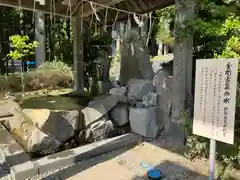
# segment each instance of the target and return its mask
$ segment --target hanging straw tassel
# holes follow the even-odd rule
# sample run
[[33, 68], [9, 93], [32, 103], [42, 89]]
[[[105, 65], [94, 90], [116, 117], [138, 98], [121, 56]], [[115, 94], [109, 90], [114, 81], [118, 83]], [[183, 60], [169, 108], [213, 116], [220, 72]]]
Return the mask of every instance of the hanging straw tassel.
[[106, 8], [105, 18], [104, 23], [104, 31], [107, 32], [107, 22], [108, 12], [108, 8]]
[[144, 23], [145, 22], [141, 21], [140, 20], [134, 12], [134, 15], [133, 16], [135, 21], [139, 27], [143, 27]]

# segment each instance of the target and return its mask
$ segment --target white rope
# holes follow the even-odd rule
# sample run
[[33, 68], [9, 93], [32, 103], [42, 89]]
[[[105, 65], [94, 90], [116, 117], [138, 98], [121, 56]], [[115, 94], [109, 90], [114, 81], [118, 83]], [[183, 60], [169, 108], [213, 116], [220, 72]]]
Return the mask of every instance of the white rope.
[[81, 4], [82, 2], [83, 1], [79, 1], [79, 2], [72, 12], [71, 13], [68, 18], [71, 18], [72, 16]]
[[[106, 4], [106, 5], [104, 4], [99, 3], [89, 0], [82, 0], [89, 3], [92, 9], [94, 14], [95, 14], [97, 20], [100, 21], [100, 20], [97, 14], [97, 10], [95, 9], [94, 5], [96, 6], [100, 6], [105, 8], [117, 11], [117, 15], [116, 17], [117, 17], [119, 13], [120, 12], [125, 13], [131, 15], [135, 15], [136, 17], [136, 15], [140, 17], [143, 17], [141, 18], [148, 16], [145, 14], [140, 14], [133, 12], [117, 8], [107, 5], [109, 4], [111, 3]], [[69, 16], [69, 18], [73, 15], [79, 6], [80, 6], [82, 1], [80, 1]], [[158, 19], [158, 17], [156, 17], [152, 16], [153, 19]], [[118, 19], [116, 18], [116, 20], [115, 21]], [[141, 22], [140, 19], [139, 21]]]
[[[105, 6], [105, 4], [101, 4], [90, 0], [83, 0], [83, 1], [90, 3], [113, 10], [115, 10], [115, 11], [124, 13], [128, 14], [137, 15], [141, 17], [141, 16], [143, 17], [147, 15], [145, 14], [141, 14], [125, 10], [109, 6], [108, 4], [112, 3], [111, 2], [106, 4]], [[58, 15], [62, 17], [66, 17], [66, 16], [66, 15], [61, 15], [63, 14], [56, 13], [55, 9], [56, 9], [55, 1], [54, 0], [50, 0], [50, 8], [50, 12], [45, 12], [50, 15], [51, 18], [54, 15]], [[77, 9], [81, 4], [81, 0], [73, 10], [72, 11], [72, 6], [70, 7], [71, 9], [71, 14], [68, 16], [67, 17], [69, 18], [71, 18]], [[34, 8], [31, 8], [21, 7], [21, 9], [25, 9], [30, 10], [32, 11], [38, 11], [35, 6], [35, 9], [35, 10], [34, 9]], [[53, 8], [52, 7], [54, 4], [54, 12], [51, 12], [51, 11]], [[153, 19], [158, 19], [160, 18], [156, 17], [152, 16]], [[37, 1], [39, 0], [34, 0]], [[20, 4], [22, 4], [21, 2]], [[70, 1], [71, 3], [71, 0]]]
[[93, 14], [91, 15], [90, 24], [90, 30], [93, 22]]
[[116, 27], [115, 27], [118, 16], [119, 12], [118, 10], [113, 24], [114, 29], [116, 29]]
[[133, 16], [135, 21], [138, 25], [139, 27], [143, 27], [144, 23], [145, 22], [141, 21], [140, 20], [135, 13]]
[[104, 23], [104, 27], [103, 27], [105, 32], [107, 32], [107, 23], [108, 11], [108, 7], [106, 10]]
[[131, 29], [131, 21], [130, 14], [128, 14], [128, 30]]
[[94, 33], [95, 36], [97, 33], [97, 23], [96, 21], [94, 28], [95, 32]]
[[68, 0], [68, 6], [65, 16], [65, 22], [67, 20], [68, 16], [68, 12], [70, 8], [70, 4], [71, 0]]
[[70, 10], [70, 15], [72, 12], [72, 0], [69, 0]]
[[[97, 16], [97, 12], [95, 8], [94, 7], [92, 2], [90, 2], [91, 7], [95, 16], [98, 21], [100, 21], [100, 19], [98, 15]], [[82, 6], [83, 6], [83, 5], [82, 4]], [[82, 13], [82, 15], [83, 15], [83, 14]]]
[[148, 13], [151, 14], [149, 15], [150, 19], [150, 23], [149, 28], [150, 26], [148, 33], [146, 43], [146, 47], [148, 44], [151, 33], [152, 29], [153, 26], [152, 21], [151, 15], [152, 16], [152, 12]]
[[120, 9], [113, 7], [112, 7], [108, 5], [109, 3], [105, 5], [100, 3], [95, 2], [88, 0], [82, 0], [86, 2], [87, 2], [91, 4], [91, 3], [102, 7], [110, 9], [121, 12], [128, 14], [132, 14], [132, 15], [136, 14], [140, 16], [145, 16], [145, 15], [134, 13], [136, 12], [125, 11], [127, 10]]

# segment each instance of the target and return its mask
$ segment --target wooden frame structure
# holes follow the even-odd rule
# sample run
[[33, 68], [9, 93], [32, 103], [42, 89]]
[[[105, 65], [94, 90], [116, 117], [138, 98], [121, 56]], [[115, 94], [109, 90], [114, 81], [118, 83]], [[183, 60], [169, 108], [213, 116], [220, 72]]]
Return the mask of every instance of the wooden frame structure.
[[[171, 131], [175, 132], [180, 131], [180, 139], [184, 140], [184, 136], [182, 139], [183, 132], [182, 127], [178, 126], [181, 122], [182, 113], [192, 105], [192, 94], [191, 92], [192, 86], [193, 46], [193, 36], [194, 32], [186, 26], [182, 26], [183, 22], [190, 20], [196, 15], [195, 10], [197, 6], [197, 0], [188, 1], [174, 0], [0, 0], [0, 5], [13, 7], [17, 7], [38, 12], [48, 13], [61, 16], [73, 16], [72, 21], [74, 36], [74, 62], [75, 76], [77, 80], [75, 84], [75, 93], [78, 95], [84, 95], [84, 85], [83, 74], [84, 70], [83, 53], [84, 46], [83, 43], [82, 38], [84, 30], [83, 21], [86, 20], [88, 21], [92, 14], [97, 12], [100, 18], [104, 19], [107, 7], [118, 8], [118, 11], [113, 10], [108, 11], [107, 23], [111, 23], [117, 20], [125, 19], [129, 14], [123, 12], [119, 12], [118, 16], [115, 16], [120, 9], [126, 11], [133, 13], [142, 14], [158, 9], [163, 8], [172, 4], [176, 3], [175, 32], [185, 30], [189, 33], [183, 37], [176, 33], [175, 34], [176, 43], [174, 49], [173, 75], [172, 100]], [[89, 1], [97, 3], [99, 5], [94, 7], [94, 11]], [[45, 5], [40, 5], [39, 2], [40, 2]]]
[[[0, 5], [5, 6], [15, 7], [19, 7], [23, 9], [34, 11], [40, 11], [44, 13], [53, 13], [56, 15], [63, 16], [67, 16], [72, 15], [76, 17], [77, 13], [72, 11], [78, 8], [83, 9], [83, 17], [87, 17], [92, 14], [93, 14], [93, 10], [91, 7], [90, 3], [86, 0], [0, 0]], [[162, 8], [174, 3], [174, 0], [91, 0], [96, 3], [109, 6], [140, 14], [152, 11], [159, 8]], [[105, 8], [101, 6], [96, 6], [96, 10], [99, 14], [104, 16], [104, 10]], [[114, 20], [113, 14], [117, 12], [113, 12], [109, 11], [110, 17], [109, 21], [110, 20]], [[120, 15], [119, 18], [120, 18], [124, 15]]]

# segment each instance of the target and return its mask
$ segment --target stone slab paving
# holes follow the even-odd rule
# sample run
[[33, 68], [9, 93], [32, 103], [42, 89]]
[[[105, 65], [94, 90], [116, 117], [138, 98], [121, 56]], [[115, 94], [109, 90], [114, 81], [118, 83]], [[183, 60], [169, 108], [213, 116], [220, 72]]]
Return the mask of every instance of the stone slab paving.
[[57, 153], [41, 158], [34, 160], [30, 159], [29, 155], [26, 153], [11, 135], [4, 127], [0, 125], [0, 174], [0, 180], [12, 178], [16, 180], [25, 180], [32, 176], [35, 180], [47, 178], [50, 176], [55, 178], [54, 174], [60, 172], [64, 169], [68, 168], [72, 164], [83, 164], [80, 162], [85, 162], [85, 160], [92, 159], [106, 153], [121, 149], [126, 147], [130, 148], [141, 142], [141, 137], [131, 133], [97, 142], [80, 147], [72, 149]]
[[[161, 141], [154, 141], [142, 143], [137, 146], [133, 148], [122, 148], [106, 154], [99, 156], [93, 158], [88, 160], [78, 162], [78, 163], [73, 165], [69, 165], [63, 168], [52, 171], [30, 178], [29, 180], [98, 180], [146, 180], [146, 174], [147, 170], [141, 166], [141, 162], [148, 164], [161, 170], [165, 176], [164, 180], [208, 180], [207, 176], [208, 166], [207, 162], [202, 161], [198, 160], [198, 161], [191, 162], [186, 159], [181, 155], [176, 153], [176, 150], [173, 143], [165, 143]], [[0, 177], [1, 180], [11, 179], [10, 175]], [[236, 179], [240, 179], [238, 176]]]
[[207, 179], [207, 170], [202, 163], [199, 167], [199, 164], [196, 165], [187, 160], [182, 156], [168, 150], [163, 149], [150, 143], [145, 142], [138, 146], [134, 148], [130, 149], [124, 149], [120, 150], [89, 160], [79, 163], [75, 165], [53, 175], [51, 176], [57, 179], [78, 180], [80, 179], [89, 180], [142, 180], [147, 179], [146, 174], [147, 170], [141, 166], [141, 162], [143, 162], [158, 168], [163, 172], [166, 177], [165, 180], [184, 180]]

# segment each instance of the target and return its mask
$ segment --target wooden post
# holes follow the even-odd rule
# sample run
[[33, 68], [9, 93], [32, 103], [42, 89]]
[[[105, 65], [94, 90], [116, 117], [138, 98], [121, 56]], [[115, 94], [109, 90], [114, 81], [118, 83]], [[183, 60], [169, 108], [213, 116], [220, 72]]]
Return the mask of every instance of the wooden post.
[[[173, 74], [172, 100], [172, 118], [173, 126], [177, 128], [172, 130], [174, 132], [178, 131], [176, 129], [180, 130], [180, 134], [184, 138], [183, 126], [179, 123], [182, 123], [182, 114], [187, 111], [191, 105], [192, 99], [192, 92], [191, 94], [192, 87], [193, 51], [193, 33], [192, 29], [184, 25], [184, 22], [193, 20], [195, 17], [196, 0], [190, 0], [184, 1], [180, 0], [176, 0], [176, 10], [177, 8], [175, 23], [175, 39], [176, 43], [174, 49], [174, 58], [173, 65], [174, 63]], [[180, 137], [179, 134], [176, 136]]]
[[77, 10], [77, 14], [76, 19], [72, 19], [73, 32], [74, 42], [73, 53], [74, 51], [74, 69], [75, 73], [74, 82], [75, 83], [74, 88], [74, 94], [79, 95], [83, 95], [84, 93], [84, 71], [83, 52], [83, 40], [84, 26], [82, 16], [81, 8], [80, 6]]

